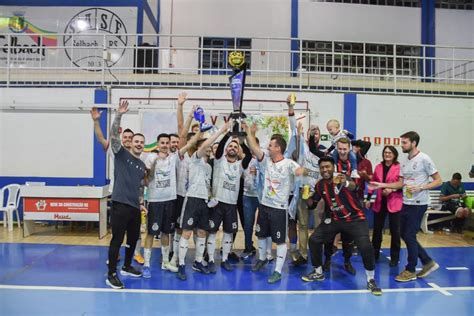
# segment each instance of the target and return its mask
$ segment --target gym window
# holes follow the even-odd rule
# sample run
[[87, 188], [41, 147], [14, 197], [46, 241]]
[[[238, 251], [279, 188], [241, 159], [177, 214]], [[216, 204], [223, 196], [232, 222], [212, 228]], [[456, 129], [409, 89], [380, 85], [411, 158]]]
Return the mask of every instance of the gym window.
[[[202, 65], [203, 73], [208, 74], [217, 74], [221, 75], [230, 73], [231, 68], [228, 64], [228, 54], [234, 50], [251, 50], [251, 39], [245, 38], [219, 38], [203, 37], [202, 42], [203, 52], [201, 61], [201, 55], [199, 55], [199, 65]], [[244, 51], [248, 69], [250, 69], [251, 61], [251, 51]], [[201, 46], [201, 39], [200, 44]]]

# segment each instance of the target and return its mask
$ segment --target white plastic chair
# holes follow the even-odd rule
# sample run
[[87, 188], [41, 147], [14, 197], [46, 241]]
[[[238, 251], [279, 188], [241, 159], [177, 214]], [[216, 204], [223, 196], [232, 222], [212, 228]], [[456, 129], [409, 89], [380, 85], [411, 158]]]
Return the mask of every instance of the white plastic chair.
[[[8, 231], [13, 231], [13, 212], [15, 211], [17, 216], [18, 226], [19, 227], [21, 226], [20, 222], [19, 211], [18, 211], [20, 196], [20, 185], [16, 184], [11, 184], [2, 188], [0, 194], [0, 212], [4, 212], [4, 221], [3, 219], [4, 226], [8, 225]], [[6, 204], [4, 200], [5, 191], [7, 193]]]

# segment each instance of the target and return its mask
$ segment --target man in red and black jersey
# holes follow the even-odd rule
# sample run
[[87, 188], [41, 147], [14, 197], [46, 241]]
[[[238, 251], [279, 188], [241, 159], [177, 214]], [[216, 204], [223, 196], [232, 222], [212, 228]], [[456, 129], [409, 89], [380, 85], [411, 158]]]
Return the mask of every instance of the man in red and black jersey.
[[322, 268], [323, 244], [333, 240], [337, 233], [345, 233], [350, 239], [354, 240], [362, 256], [367, 278], [367, 288], [375, 295], [381, 295], [382, 291], [376, 284], [374, 277], [375, 262], [373, 253], [373, 249], [370, 242], [368, 226], [362, 205], [356, 195], [357, 187], [355, 183], [349, 176], [341, 174], [334, 176], [335, 167], [335, 163], [332, 157], [322, 157], [319, 162], [320, 170], [322, 178], [316, 185], [314, 195], [308, 201], [309, 207], [314, 207], [322, 198], [325, 202], [325, 213], [322, 222], [310, 237], [309, 244], [311, 251], [312, 264], [314, 268], [309, 274], [303, 276], [302, 280], [307, 282], [318, 281], [322, 281], [325, 279]]

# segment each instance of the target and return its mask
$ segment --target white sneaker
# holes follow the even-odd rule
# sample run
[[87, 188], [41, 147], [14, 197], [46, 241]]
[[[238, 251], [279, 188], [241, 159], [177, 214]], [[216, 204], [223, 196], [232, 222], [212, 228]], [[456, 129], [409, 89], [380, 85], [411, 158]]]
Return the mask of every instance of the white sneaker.
[[352, 170], [351, 175], [350, 177], [354, 179], [360, 178], [360, 177], [357, 170]]
[[166, 270], [171, 272], [176, 273], [178, 272], [178, 268], [177, 266], [172, 264], [169, 262], [163, 262], [161, 266], [162, 271], [163, 270]]

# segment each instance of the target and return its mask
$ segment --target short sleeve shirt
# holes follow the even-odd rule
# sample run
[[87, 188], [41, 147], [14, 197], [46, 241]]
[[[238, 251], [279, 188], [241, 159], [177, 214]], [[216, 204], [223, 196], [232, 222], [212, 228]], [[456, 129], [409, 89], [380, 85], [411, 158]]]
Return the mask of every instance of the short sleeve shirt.
[[407, 205], [428, 205], [430, 201], [429, 196], [429, 190], [424, 190], [411, 194], [407, 194], [406, 186], [409, 185], [418, 185], [416, 186], [426, 185], [429, 181], [430, 176], [438, 172], [434, 163], [430, 157], [426, 153], [419, 152], [416, 156], [401, 163], [400, 173], [400, 177], [403, 177], [403, 203]]

